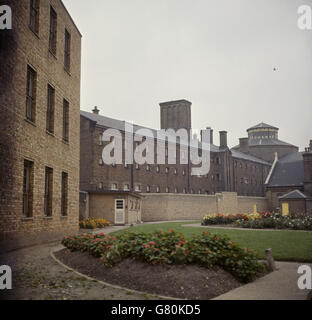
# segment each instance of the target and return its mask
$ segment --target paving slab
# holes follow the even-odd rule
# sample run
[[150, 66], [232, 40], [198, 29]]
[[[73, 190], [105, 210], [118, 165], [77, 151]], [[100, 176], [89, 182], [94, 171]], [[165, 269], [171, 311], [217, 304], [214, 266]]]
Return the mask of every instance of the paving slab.
[[300, 265], [304, 263], [280, 262], [276, 263], [278, 270], [271, 273], [251, 283], [247, 284], [215, 298], [212, 300], [306, 300], [310, 290], [300, 290], [297, 285], [298, 279], [300, 276], [297, 272]]

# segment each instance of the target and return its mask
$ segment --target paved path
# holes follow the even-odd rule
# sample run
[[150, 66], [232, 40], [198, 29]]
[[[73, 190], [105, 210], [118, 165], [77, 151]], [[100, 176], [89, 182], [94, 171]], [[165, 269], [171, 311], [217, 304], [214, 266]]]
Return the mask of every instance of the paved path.
[[[5, 264], [12, 266], [13, 286], [13, 290], [7, 291], [0, 291], [0, 299], [21, 299], [25, 300], [36, 299], [43, 300], [47, 299], [60, 300], [136, 300], [156, 299], [150, 295], [144, 294], [130, 293], [121, 289], [117, 289], [86, 279], [64, 268], [51, 258], [50, 253], [55, 247], [59, 246], [59, 240], [58, 242], [30, 247], [17, 250], [0, 255], [0, 265]], [[298, 275], [297, 270], [300, 264], [294, 263], [281, 262], [277, 264], [279, 270], [272, 273], [252, 283], [242, 286], [216, 298], [216, 300], [303, 300], [307, 299], [308, 292], [299, 290], [297, 286]], [[114, 226], [101, 230], [105, 233], [108, 233], [127, 228], [128, 227]], [[102, 232], [97, 229], [96, 232]]]
[[306, 300], [309, 292], [308, 290], [300, 290], [297, 285], [298, 277], [301, 276], [297, 273], [298, 267], [303, 264], [285, 262], [276, 262], [278, 270], [271, 273], [266, 276], [261, 278], [256, 281], [233, 290], [214, 299], [215, 300]]

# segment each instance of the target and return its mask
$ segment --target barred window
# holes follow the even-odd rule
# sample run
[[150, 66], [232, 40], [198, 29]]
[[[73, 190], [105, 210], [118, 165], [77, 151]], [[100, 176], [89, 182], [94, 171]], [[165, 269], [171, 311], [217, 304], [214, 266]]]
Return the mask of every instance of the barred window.
[[50, 25], [49, 44], [49, 50], [55, 55], [56, 55], [56, 51], [57, 35], [57, 15], [55, 11], [51, 5], [50, 10]]
[[64, 56], [64, 66], [65, 68], [69, 73], [70, 69], [70, 56], [71, 40], [71, 36], [69, 32], [65, 28], [65, 39]]
[[55, 95], [55, 90], [49, 85], [48, 84], [47, 102], [47, 106], [46, 125], [47, 132], [54, 133], [54, 113]]
[[32, 213], [33, 193], [33, 162], [26, 160], [24, 160], [24, 167], [23, 188], [23, 213], [24, 217], [32, 217]]
[[63, 102], [63, 140], [67, 142], [69, 141], [69, 103], [68, 101], [64, 99]]
[[67, 216], [68, 214], [68, 173], [64, 172], [62, 172], [62, 179], [61, 202], [61, 215], [63, 216]]
[[46, 167], [45, 170], [45, 185], [44, 204], [44, 210], [45, 216], [50, 217], [52, 216], [52, 206], [53, 186], [53, 169], [48, 167]]
[[35, 71], [29, 66], [27, 68], [27, 75], [26, 96], [26, 118], [31, 121], [35, 123], [36, 95], [36, 78], [37, 76]]
[[32, 31], [37, 34], [39, 33], [39, 0], [30, 0], [30, 19], [29, 26]]

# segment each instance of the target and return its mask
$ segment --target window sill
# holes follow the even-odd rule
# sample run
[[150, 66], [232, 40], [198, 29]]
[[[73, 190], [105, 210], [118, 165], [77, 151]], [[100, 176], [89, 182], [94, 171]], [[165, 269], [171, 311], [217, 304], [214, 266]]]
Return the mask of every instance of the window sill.
[[69, 70], [64, 67], [64, 71], [70, 76], [71, 76], [70, 70]]
[[43, 219], [46, 220], [51, 220], [54, 218], [51, 216], [44, 216]]
[[53, 53], [49, 48], [49, 52], [57, 61], [56, 53]]
[[55, 134], [47, 130], [46, 131], [46, 132], [49, 136], [54, 137], [55, 137]]
[[61, 219], [67, 219], [68, 217], [68, 215], [65, 216], [61, 215]]
[[32, 121], [26, 118], [24, 119], [25, 121], [26, 122], [34, 126], [35, 127], [37, 127], [35, 123], [35, 122]]
[[31, 32], [35, 35], [37, 39], [40, 39], [39, 34], [30, 27], [30, 26], [29, 24], [29, 28]]
[[34, 221], [34, 217], [23, 217], [21, 220], [26, 222], [27, 221]]
[[62, 139], [62, 141], [64, 144], [69, 146], [69, 141]]

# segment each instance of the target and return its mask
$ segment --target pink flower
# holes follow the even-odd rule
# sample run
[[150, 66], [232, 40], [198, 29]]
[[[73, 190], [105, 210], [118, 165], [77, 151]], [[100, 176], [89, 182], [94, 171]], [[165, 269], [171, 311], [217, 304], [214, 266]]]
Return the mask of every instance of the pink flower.
[[156, 242], [152, 241], [148, 244], [152, 245], [156, 245]]

